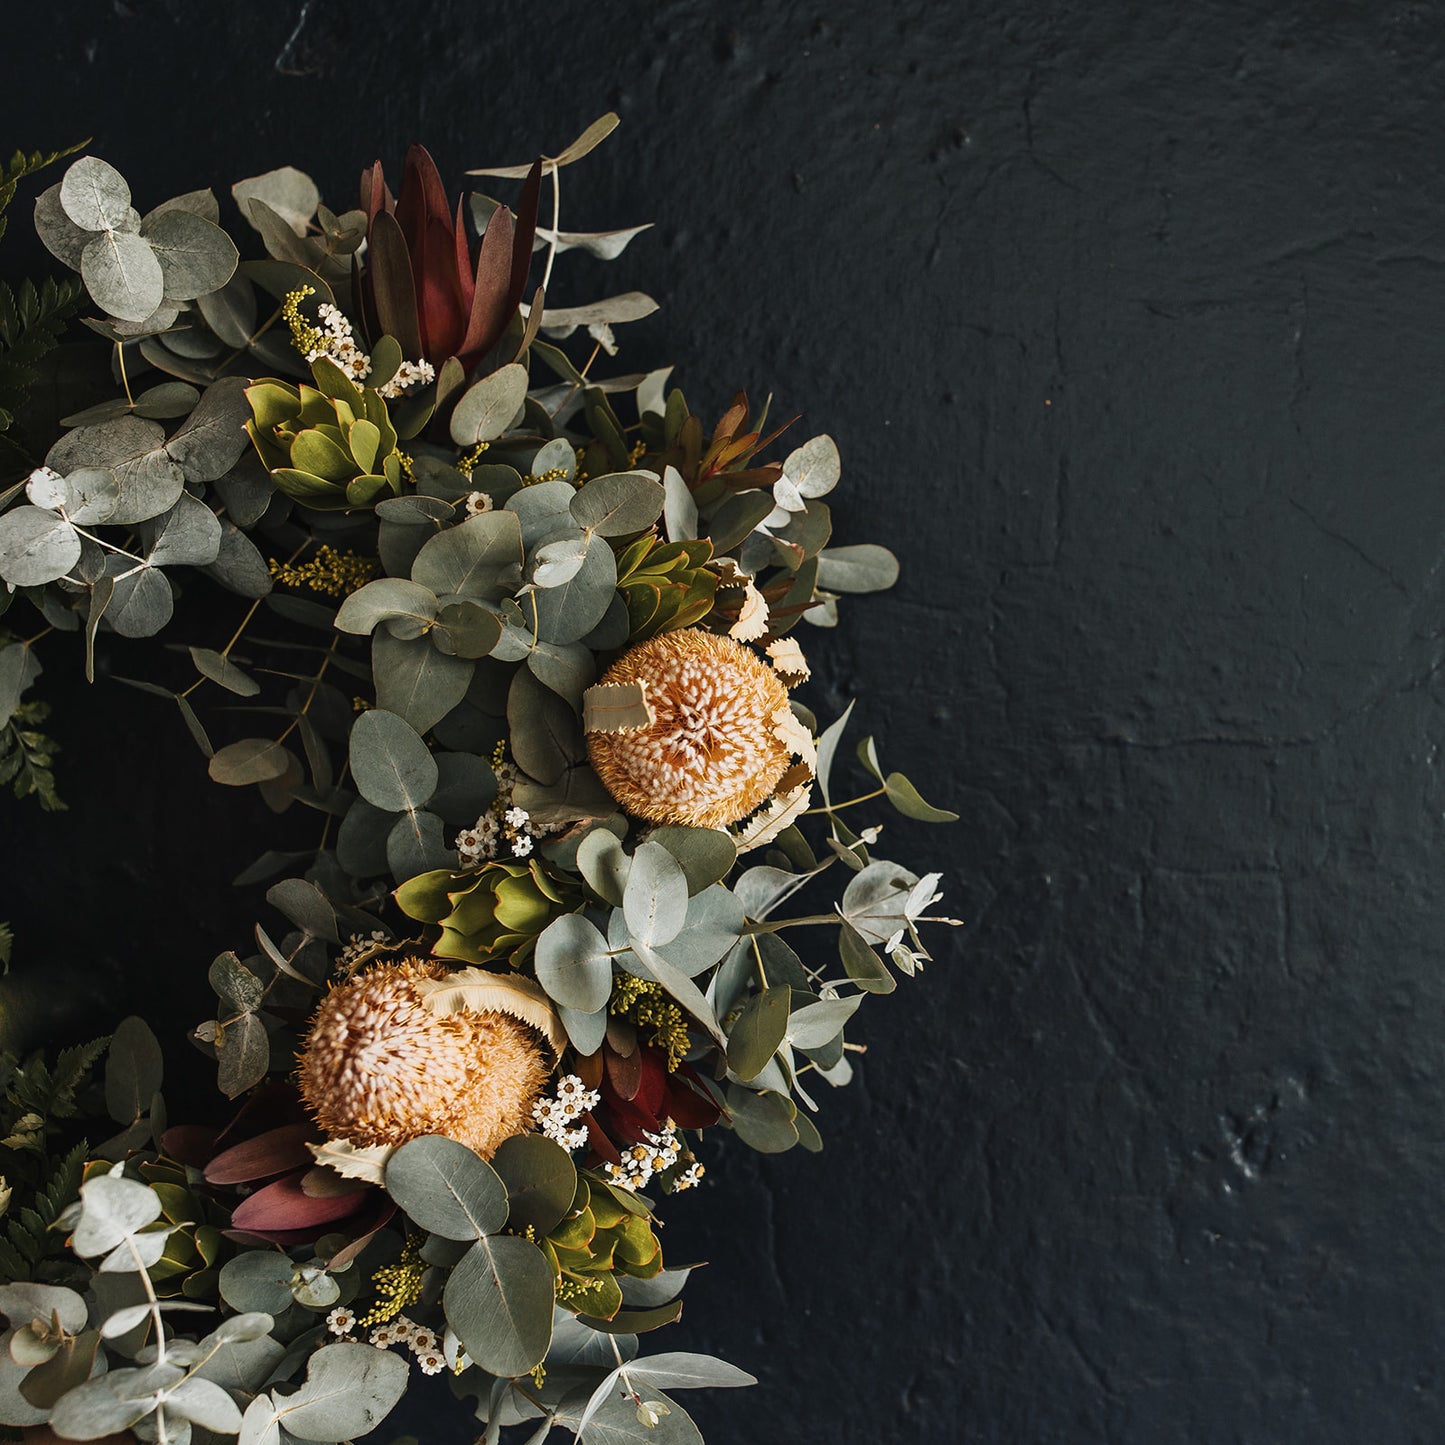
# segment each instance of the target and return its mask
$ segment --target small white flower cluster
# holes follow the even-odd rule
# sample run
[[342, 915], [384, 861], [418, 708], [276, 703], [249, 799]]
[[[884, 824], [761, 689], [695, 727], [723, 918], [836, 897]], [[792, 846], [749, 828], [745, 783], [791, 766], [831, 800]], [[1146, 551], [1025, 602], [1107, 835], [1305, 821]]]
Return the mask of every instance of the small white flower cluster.
[[622, 1164], [607, 1163], [605, 1170], [611, 1184], [634, 1193], [643, 1187], [656, 1175], [664, 1172], [675, 1165], [681, 1157], [682, 1147], [676, 1136], [676, 1125], [669, 1119], [662, 1132], [657, 1134], [644, 1132], [643, 1140], [622, 1150]]
[[[369, 1342], [378, 1349], [386, 1349], [393, 1345], [404, 1344], [410, 1349], [423, 1373], [435, 1376], [448, 1366], [441, 1341], [434, 1331], [401, 1315], [372, 1329], [368, 1336]], [[327, 1316], [327, 1324], [331, 1333], [346, 1338], [357, 1325], [356, 1315], [347, 1307], [338, 1307]], [[459, 1361], [464, 1369], [466, 1362]]]
[[378, 946], [387, 943], [387, 933], [382, 930], [373, 930], [369, 936], [358, 933], [351, 934], [346, 944], [342, 949], [338, 959], [339, 966], [344, 969], [355, 966], [367, 952]]
[[543, 1134], [570, 1152], [587, 1145], [588, 1129], [578, 1121], [600, 1102], [600, 1093], [587, 1089], [580, 1077], [570, 1074], [561, 1077], [557, 1083], [555, 1099], [540, 1098], [533, 1107], [533, 1118], [539, 1125]]
[[480, 515], [494, 510], [494, 503], [490, 494], [482, 491], [472, 491], [463, 499], [465, 513], [468, 518]]
[[472, 827], [463, 829], [454, 841], [464, 868], [497, 859], [505, 842], [511, 857], [524, 858], [532, 854], [536, 842], [566, 826], [535, 823], [526, 810], [510, 802], [518, 776], [517, 768], [512, 763], [504, 761], [493, 766], [498, 788], [497, 798], [489, 811], [481, 816]]
[[705, 1172], [705, 1166], [695, 1158], [688, 1167], [678, 1176], [673, 1185], [673, 1192], [680, 1192], [698, 1186]]
[[[320, 344], [306, 353], [305, 359], [309, 364], [324, 356], [331, 358], [353, 381], [360, 382], [371, 374], [372, 358], [358, 347], [353, 334], [352, 324], [340, 310], [330, 303], [322, 303], [318, 309], [318, 319], [322, 327]], [[417, 362], [403, 361], [393, 377], [378, 389], [381, 396], [391, 399], [401, 396], [412, 385], [433, 381], [436, 372], [429, 362], [422, 360]]]

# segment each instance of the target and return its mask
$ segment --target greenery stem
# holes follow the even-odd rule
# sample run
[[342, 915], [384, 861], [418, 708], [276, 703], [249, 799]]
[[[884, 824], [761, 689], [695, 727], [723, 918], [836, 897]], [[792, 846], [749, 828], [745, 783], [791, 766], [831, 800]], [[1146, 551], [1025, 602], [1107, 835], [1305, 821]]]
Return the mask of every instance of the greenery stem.
[[878, 798], [886, 794], [886, 787], [881, 786], [876, 790], [843, 802], [808, 809], [803, 816], [832, 813]]

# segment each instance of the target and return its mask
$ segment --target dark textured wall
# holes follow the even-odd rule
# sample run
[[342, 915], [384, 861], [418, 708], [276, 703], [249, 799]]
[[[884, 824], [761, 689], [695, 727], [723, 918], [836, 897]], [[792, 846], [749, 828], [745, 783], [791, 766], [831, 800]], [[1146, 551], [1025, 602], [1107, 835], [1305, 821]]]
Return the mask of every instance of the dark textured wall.
[[[88, 133], [145, 200], [294, 161], [345, 203], [360, 164], [425, 140], [454, 185], [467, 165], [526, 158], [615, 107], [626, 126], [590, 164], [565, 174], [565, 225], [657, 224], [604, 279], [655, 291], [665, 309], [626, 335], [623, 367], [680, 359], [689, 398], [717, 411], [740, 385], [837, 437], [846, 467], [834, 510], [840, 534], [888, 542], [906, 561], [896, 592], [852, 606], [835, 635], [810, 637], [824, 715], [851, 696], [889, 759], [966, 816], [953, 830], [892, 827], [895, 856], [945, 867], [949, 902], [968, 920], [923, 980], [863, 1010], [860, 1080], [824, 1103], [822, 1156], [713, 1152], [709, 1188], [672, 1209], [671, 1256], [709, 1258], [672, 1345], [720, 1352], [761, 1376], [761, 1389], [689, 1403], [713, 1444], [964, 1440], [1012, 1445], [1349, 1445], [1439, 1438], [1445, 1337], [1445, 914], [1441, 699], [1445, 300], [1442, 7], [1403, 0], [1052, 4], [551, 4], [121, 1], [51, 5], [4, 63], [0, 139], [42, 146]], [[290, 824], [244, 815], [206, 786], [168, 712], [113, 685], [97, 700], [181, 760], [43, 826], [6, 899], [36, 979], [33, 938], [65, 959], [99, 958], [93, 1012], [122, 1006], [118, 977], [195, 970], [185, 1022], [204, 1001], [202, 969], [253, 914], [194, 867], [202, 845], [222, 879]], [[68, 792], [104, 779], [70, 661], [53, 653], [45, 688], [64, 709]]]

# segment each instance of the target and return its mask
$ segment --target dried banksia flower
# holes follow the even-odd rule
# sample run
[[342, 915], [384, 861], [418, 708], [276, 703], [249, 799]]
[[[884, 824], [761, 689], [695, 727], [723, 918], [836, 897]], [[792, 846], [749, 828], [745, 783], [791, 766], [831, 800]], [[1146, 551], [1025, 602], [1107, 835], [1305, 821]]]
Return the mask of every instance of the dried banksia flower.
[[739, 642], [694, 628], [663, 633], [625, 653], [602, 678], [601, 687], [642, 684], [649, 721], [623, 730], [588, 732], [590, 762], [611, 794], [627, 813], [654, 822], [721, 828], [741, 820], [772, 795], [793, 754], [789, 726], [793, 721], [785, 688], [775, 671]]
[[323, 1131], [357, 1146], [397, 1145], [426, 1134], [446, 1135], [488, 1159], [504, 1139], [530, 1129], [532, 1109], [550, 1074], [552, 1059], [542, 1035], [506, 1008], [458, 1011], [439, 1016], [424, 1001], [431, 982], [447, 976], [442, 966], [418, 959], [380, 964], [333, 988], [317, 1008], [300, 1060], [299, 1079], [302, 1096]]

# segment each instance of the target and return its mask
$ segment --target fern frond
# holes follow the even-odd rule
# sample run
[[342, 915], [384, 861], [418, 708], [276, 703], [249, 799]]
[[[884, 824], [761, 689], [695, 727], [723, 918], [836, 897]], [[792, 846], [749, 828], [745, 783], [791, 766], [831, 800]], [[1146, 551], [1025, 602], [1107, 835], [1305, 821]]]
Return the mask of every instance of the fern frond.
[[87, 1043], [66, 1048], [58, 1055], [52, 1076], [52, 1090], [48, 1114], [50, 1118], [72, 1118], [77, 1112], [76, 1095], [86, 1080], [88, 1074], [110, 1042], [107, 1036]]
[[78, 312], [86, 295], [82, 279], [72, 276], [59, 282], [47, 277], [39, 287], [27, 280], [20, 284], [18, 294], [0, 282], [0, 410], [8, 414], [0, 422], [0, 431], [8, 429], [10, 416], [19, 408], [29, 387], [37, 380], [37, 363], [58, 344], [66, 323]]
[[3, 214], [13, 199], [20, 182], [61, 159], [74, 154], [90, 142], [88, 138], [68, 148], [47, 154], [37, 151], [27, 153], [19, 150], [15, 152], [7, 166], [0, 170], [0, 237], [3, 237], [8, 218]]

